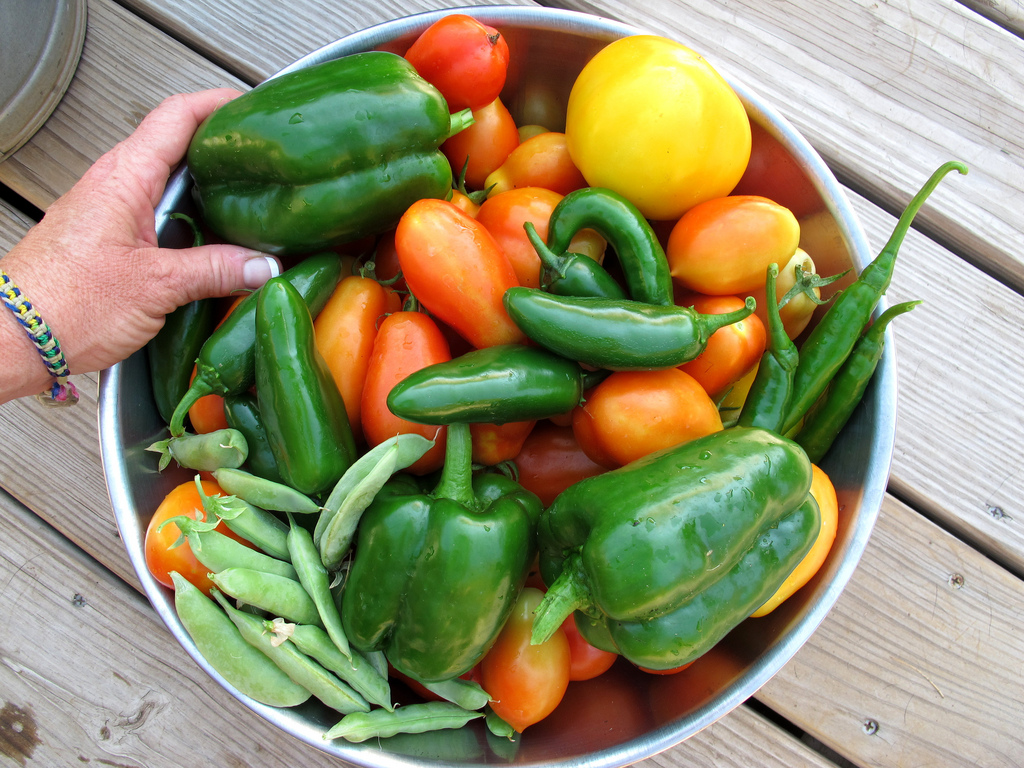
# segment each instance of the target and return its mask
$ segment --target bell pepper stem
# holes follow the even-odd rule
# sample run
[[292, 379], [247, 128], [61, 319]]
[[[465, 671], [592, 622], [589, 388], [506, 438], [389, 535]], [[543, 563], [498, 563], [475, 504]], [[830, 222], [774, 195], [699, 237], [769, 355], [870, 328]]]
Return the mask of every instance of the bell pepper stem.
[[475, 123], [475, 119], [471, 109], [467, 108], [452, 114], [450, 118], [450, 126], [448, 139]]
[[547, 590], [544, 597], [535, 610], [531, 638], [531, 645], [538, 645], [547, 641], [562, 624], [575, 610], [588, 608], [591, 604], [591, 597], [582, 572], [581, 556], [577, 553], [567, 558], [559, 575]]
[[446, 498], [470, 507], [475, 506], [475, 498], [472, 487], [472, 441], [469, 424], [463, 423], [456, 423], [448, 426], [445, 459], [441, 477], [433, 493], [435, 498]]

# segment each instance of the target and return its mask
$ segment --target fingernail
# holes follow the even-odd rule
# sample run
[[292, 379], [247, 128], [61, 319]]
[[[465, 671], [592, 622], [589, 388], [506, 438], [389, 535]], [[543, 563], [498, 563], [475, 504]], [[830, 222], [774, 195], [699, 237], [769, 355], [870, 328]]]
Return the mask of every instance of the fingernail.
[[270, 279], [280, 274], [280, 265], [275, 258], [259, 255], [246, 261], [243, 268], [243, 279], [247, 288], [255, 289], [261, 286]]

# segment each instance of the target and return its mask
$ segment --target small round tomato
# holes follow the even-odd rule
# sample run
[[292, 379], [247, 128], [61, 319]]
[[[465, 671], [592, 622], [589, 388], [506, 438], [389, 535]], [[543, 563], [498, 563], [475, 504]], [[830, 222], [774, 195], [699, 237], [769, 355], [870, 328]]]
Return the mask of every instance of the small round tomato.
[[551, 190], [563, 195], [586, 186], [586, 180], [572, 161], [564, 133], [548, 131], [523, 140], [509, 155], [503, 164], [486, 178], [485, 188], [493, 188], [491, 195], [519, 187], [539, 187]]
[[693, 377], [677, 368], [649, 371], [616, 371], [592, 390], [585, 403], [574, 410], [573, 429], [583, 450], [597, 463], [612, 461], [621, 466], [655, 451], [674, 446], [721, 430], [723, 425], [716, 405]]
[[500, 93], [505, 82], [509, 63], [509, 49], [504, 37], [495, 29], [467, 15], [458, 13], [445, 16], [424, 30], [404, 55], [421, 76], [441, 92], [453, 112], [467, 108], [476, 110], [492, 102]]
[[[173, 589], [173, 582], [169, 574], [174, 570], [208, 595], [213, 585], [208, 576], [208, 569], [198, 561], [186, 540], [175, 546], [181, 536], [181, 531], [175, 523], [163, 524], [172, 518], [182, 516], [200, 520], [204, 519], [202, 502], [195, 481], [187, 481], [171, 490], [162, 501], [154, 513], [147, 527], [144, 543], [145, 559], [151, 574], [161, 584]], [[201, 480], [203, 491], [208, 497], [225, 495], [219, 485], [213, 480]], [[233, 532], [221, 521], [215, 530], [248, 545], [246, 541]]]
[[[696, 358], [678, 367], [694, 377], [713, 399], [717, 400], [730, 387], [757, 365], [766, 347], [767, 335], [765, 325], [757, 315], [753, 314], [737, 322], [718, 329], [709, 338], [703, 352]], [[680, 299], [681, 306], [691, 306], [701, 314], [720, 314], [742, 309], [745, 305], [744, 299], [737, 296], [708, 296], [700, 294], [691, 294]]]
[[800, 225], [790, 210], [767, 198], [755, 196], [730, 196], [709, 200], [687, 211], [674, 226], [668, 240], [666, 252], [672, 276], [680, 285], [691, 290], [712, 295], [746, 295], [764, 286], [767, 270], [772, 263], [786, 264], [797, 249], [800, 239]]
[[531, 645], [534, 612], [544, 596], [540, 590], [528, 587], [523, 589], [511, 613], [494, 644], [480, 662], [481, 684], [491, 697], [491, 706], [494, 712], [520, 733], [526, 728], [540, 721], [555, 709], [565, 694], [569, 682], [570, 648], [564, 633], [559, 627], [544, 644]]
[[541, 240], [546, 240], [551, 212], [563, 197], [559, 193], [538, 187], [523, 187], [502, 192], [488, 197], [481, 205], [476, 218], [494, 238], [513, 266], [520, 285], [537, 289], [540, 284], [541, 260], [527, 236], [524, 226], [524, 222], [532, 222]]
[[562, 629], [569, 644], [570, 652], [570, 666], [569, 677], [570, 681], [579, 681], [592, 679], [606, 672], [614, 663], [619, 655], [615, 653], [599, 649], [587, 642], [580, 634], [576, 625], [574, 614], [570, 614], [563, 622]]
[[799, 220], [824, 210], [825, 204], [820, 194], [815, 189], [813, 183], [788, 150], [762, 126], [751, 122], [752, 136], [751, 154], [745, 173], [731, 193], [735, 195], [758, 195], [767, 196], [791, 210]]
[[545, 507], [550, 505], [558, 494], [579, 480], [602, 473], [606, 468], [595, 462], [582, 451], [570, 425], [557, 425], [550, 421], [540, 421], [525, 441], [514, 461], [518, 470], [518, 478], [521, 485], [536, 494], [541, 500]]
[[462, 169], [465, 165], [464, 183], [467, 188], [478, 190], [483, 189], [488, 176], [501, 166], [519, 143], [518, 131], [513, 117], [500, 99], [496, 98], [485, 106], [473, 111], [474, 123], [448, 139], [441, 145], [441, 149], [454, 169]]

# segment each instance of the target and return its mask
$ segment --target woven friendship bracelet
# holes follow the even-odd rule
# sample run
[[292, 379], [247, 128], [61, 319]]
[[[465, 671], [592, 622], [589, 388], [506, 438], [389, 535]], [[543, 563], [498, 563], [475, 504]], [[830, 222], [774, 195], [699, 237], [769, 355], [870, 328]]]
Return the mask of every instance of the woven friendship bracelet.
[[0, 298], [13, 313], [16, 319], [22, 326], [29, 339], [38, 350], [45, 366], [54, 380], [50, 388], [37, 396], [42, 402], [52, 405], [71, 405], [78, 402], [78, 393], [73, 383], [66, 380], [70, 373], [67, 363], [59, 343], [33, 306], [4, 271], [0, 268]]

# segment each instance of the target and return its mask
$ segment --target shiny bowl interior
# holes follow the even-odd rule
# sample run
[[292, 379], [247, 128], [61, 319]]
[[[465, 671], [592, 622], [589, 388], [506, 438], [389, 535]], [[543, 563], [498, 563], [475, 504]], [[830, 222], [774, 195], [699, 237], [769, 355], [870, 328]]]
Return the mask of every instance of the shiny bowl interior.
[[[361, 766], [480, 765], [497, 762], [515, 765], [574, 766], [621, 766], [643, 759], [681, 742], [746, 701], [797, 652], [831, 609], [850, 577], [868, 541], [884, 495], [893, 450], [896, 389], [894, 352], [891, 339], [861, 406], [822, 464], [836, 487], [841, 512], [837, 537], [829, 558], [812, 582], [767, 617], [747, 620], [703, 658], [682, 673], [663, 677], [641, 673], [620, 659], [609, 673], [593, 681], [572, 684], [560, 707], [543, 722], [527, 729], [517, 745], [493, 739], [478, 721], [462, 729], [351, 744], [324, 741], [321, 735], [338, 717], [319, 704], [310, 703], [291, 710], [279, 710], [256, 703], [236, 692], [205, 663], [175, 615], [172, 592], [152, 579], [145, 564], [143, 544], [147, 522], [165, 494], [192, 474], [172, 467], [158, 474], [155, 457], [144, 448], [167, 433], [153, 402], [144, 350], [103, 373], [100, 383], [99, 424], [104, 469], [117, 524], [131, 560], [148, 597], [167, 627], [196, 662], [247, 706], [292, 735], [324, 751]], [[513, 64], [502, 99], [520, 124], [544, 121], [551, 129], [562, 129], [548, 115], [562, 113], [575, 75], [592, 55], [615, 38], [646, 31], [587, 14], [536, 7], [481, 7], [468, 11], [506, 36]], [[871, 259], [866, 240], [843, 191], [819, 156], [788, 122], [741, 83], [729, 78], [742, 100], [766, 152], [764, 180], [744, 189], [783, 201], [794, 192], [801, 202], [802, 247], [812, 255], [821, 275], [850, 268], [857, 274]], [[284, 71], [365, 50], [384, 49], [402, 53], [418, 33], [444, 13], [430, 12], [387, 22], [347, 36], [310, 54]], [[187, 168], [180, 168], [171, 178], [156, 218], [162, 246], [189, 246], [192, 234], [168, 216], [175, 211], [193, 212]], [[774, 187], [784, 177], [787, 189]]]

